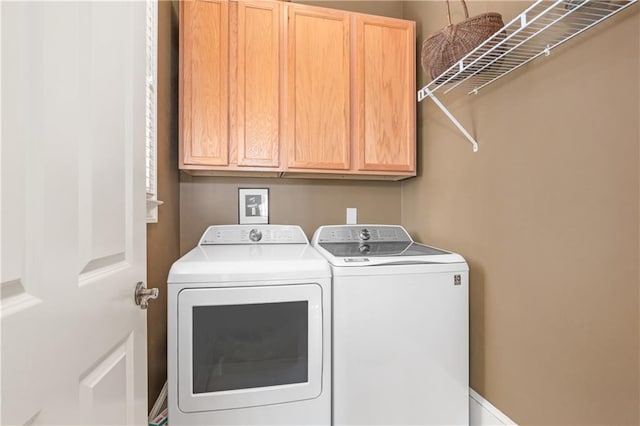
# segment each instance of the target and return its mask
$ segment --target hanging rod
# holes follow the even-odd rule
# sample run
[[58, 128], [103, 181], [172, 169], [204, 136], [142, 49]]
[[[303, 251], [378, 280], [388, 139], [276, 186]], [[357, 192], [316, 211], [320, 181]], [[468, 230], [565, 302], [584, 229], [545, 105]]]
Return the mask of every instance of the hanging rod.
[[474, 152], [479, 149], [475, 140], [436, 97], [437, 93], [441, 92], [445, 94], [455, 90], [466, 90], [468, 94], [476, 94], [483, 88], [540, 56], [548, 56], [554, 48], [637, 2], [639, 0], [559, 0], [555, 1], [539, 0], [522, 12], [488, 39], [418, 91], [418, 103], [429, 96], [472, 144]]

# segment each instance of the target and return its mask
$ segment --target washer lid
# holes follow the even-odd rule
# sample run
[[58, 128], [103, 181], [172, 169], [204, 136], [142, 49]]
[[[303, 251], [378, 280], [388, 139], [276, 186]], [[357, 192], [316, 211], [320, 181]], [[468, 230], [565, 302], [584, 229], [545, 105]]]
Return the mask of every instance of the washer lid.
[[335, 266], [360, 266], [406, 264], [433, 264], [462, 263], [466, 261], [460, 255], [414, 242], [403, 227], [396, 225], [341, 225], [337, 226], [322, 226], [315, 232], [311, 244]]

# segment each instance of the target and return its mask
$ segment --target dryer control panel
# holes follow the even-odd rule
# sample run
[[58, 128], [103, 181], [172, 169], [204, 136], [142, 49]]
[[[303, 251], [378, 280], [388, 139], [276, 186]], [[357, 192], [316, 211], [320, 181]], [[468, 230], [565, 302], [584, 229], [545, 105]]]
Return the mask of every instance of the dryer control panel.
[[249, 224], [247, 225], [215, 225], [208, 228], [200, 239], [199, 245], [258, 244], [308, 244], [308, 240], [301, 227], [294, 225], [263, 225]]

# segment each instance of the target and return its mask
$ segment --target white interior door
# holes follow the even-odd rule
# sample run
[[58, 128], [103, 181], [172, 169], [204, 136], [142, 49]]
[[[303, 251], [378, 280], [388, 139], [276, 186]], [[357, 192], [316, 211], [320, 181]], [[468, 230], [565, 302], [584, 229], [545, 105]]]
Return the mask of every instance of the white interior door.
[[145, 120], [145, 2], [26, 2], [0, 2], [1, 29], [2, 133], [1, 174], [1, 283], [1, 375], [1, 424], [50, 424], [145, 424], [147, 400], [146, 367], [146, 315], [132, 302], [136, 281], [144, 281], [146, 272], [144, 156]]

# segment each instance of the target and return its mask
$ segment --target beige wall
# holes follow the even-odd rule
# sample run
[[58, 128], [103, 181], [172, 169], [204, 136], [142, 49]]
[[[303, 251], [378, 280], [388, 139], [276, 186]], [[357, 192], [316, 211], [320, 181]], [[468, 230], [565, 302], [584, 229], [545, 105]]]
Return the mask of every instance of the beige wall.
[[222, 178], [204, 177], [192, 177], [182, 173], [180, 188], [180, 204], [181, 214], [180, 243], [181, 253], [185, 253], [196, 245], [198, 240], [208, 225], [238, 223], [238, 187], [269, 188], [269, 197], [270, 223], [300, 225], [310, 239], [319, 225], [345, 223], [347, 206], [358, 208], [358, 223], [399, 223], [401, 215], [400, 182], [373, 182], [326, 180]]
[[159, 32], [158, 37], [158, 152], [158, 184], [159, 198], [165, 202], [159, 209], [159, 220], [157, 224], [148, 224], [147, 229], [147, 280], [150, 287], [160, 288], [160, 297], [149, 305], [147, 318], [148, 326], [147, 340], [148, 344], [148, 389], [149, 411], [157, 398], [167, 377], [166, 372], [167, 355], [166, 350], [167, 301], [166, 296], [166, 281], [171, 264], [179, 257], [179, 179], [177, 167], [177, 73], [178, 69], [177, 54], [177, 12], [170, 2], [161, 1], [158, 5]]
[[[639, 267], [639, 30], [639, 9], [637, 5], [554, 51], [551, 56], [530, 65], [472, 97], [461, 95], [442, 99], [478, 139], [481, 150], [474, 155], [469, 144], [429, 99], [418, 107], [419, 177], [403, 183], [402, 223], [420, 240], [459, 251], [470, 263], [471, 386], [519, 424], [639, 424]], [[403, 17], [418, 21], [418, 40], [445, 25], [442, 2], [407, 1]], [[506, 21], [525, 8], [526, 3], [471, 2], [470, 15], [489, 10], [501, 12]], [[419, 85], [426, 83], [425, 73], [419, 70]]]

